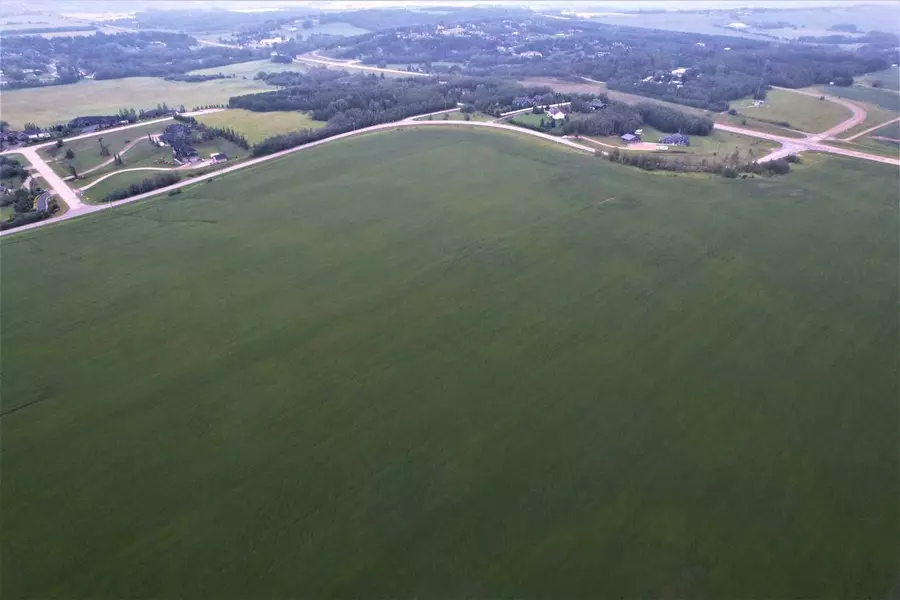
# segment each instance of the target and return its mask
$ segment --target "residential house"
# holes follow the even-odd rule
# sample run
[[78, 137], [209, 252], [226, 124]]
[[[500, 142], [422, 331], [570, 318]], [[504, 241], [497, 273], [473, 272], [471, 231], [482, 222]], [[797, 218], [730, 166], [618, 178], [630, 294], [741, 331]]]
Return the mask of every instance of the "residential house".
[[555, 121], [561, 120], [565, 120], [567, 114], [558, 108], [552, 108], [547, 113], [549, 117]]
[[660, 144], [672, 145], [685, 146], [690, 146], [690, 141], [689, 137], [683, 134], [679, 133], [675, 133], [663, 137], [658, 140]]
[[620, 139], [627, 144], [637, 143], [641, 141], [640, 137], [633, 134], [625, 134], [621, 136], [620, 135]]
[[592, 100], [589, 105], [592, 111], [593, 110], [598, 110], [603, 109], [606, 107], [606, 103], [603, 102], [599, 100]]
[[210, 160], [214, 163], [227, 162], [228, 158], [227, 154], [218, 152], [210, 154]]

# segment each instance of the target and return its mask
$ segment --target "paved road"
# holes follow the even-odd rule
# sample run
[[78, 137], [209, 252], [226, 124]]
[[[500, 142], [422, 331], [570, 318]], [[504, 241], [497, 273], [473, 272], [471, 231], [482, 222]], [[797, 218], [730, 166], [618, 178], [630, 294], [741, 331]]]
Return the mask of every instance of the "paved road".
[[865, 135], [883, 127], [890, 124], [900, 121], [900, 117], [881, 123], [846, 138], [843, 138], [843, 141], [851, 141], [857, 138]]
[[849, 109], [853, 115], [850, 118], [823, 132], [815, 134], [809, 135], [808, 139], [816, 141], [832, 138], [838, 134], [863, 122], [867, 116], [866, 110], [860, 106], [844, 99], [826, 94], [809, 92], [789, 88], [773, 87], [776, 89], [787, 92], [818, 98], [824, 97], [826, 102], [828, 101], [839, 104]]
[[431, 77], [431, 74], [405, 71], [396, 69], [382, 68], [359, 64], [353, 61], [341, 61], [334, 59], [330, 59], [317, 54], [314, 52], [297, 57], [297, 60], [339, 68], [356, 69], [373, 72], [379, 72], [404, 75], [407, 76], [416, 76]]
[[[409, 127], [484, 127], [511, 131], [519, 134], [542, 138], [550, 142], [560, 144], [584, 153], [595, 154], [597, 149], [564, 138], [497, 122], [459, 121], [413, 121], [429, 115], [418, 115], [399, 122], [381, 124], [341, 134], [269, 155], [253, 159], [204, 175], [188, 179], [166, 187], [111, 203], [100, 205], [83, 205], [72, 191], [37, 154], [35, 146], [18, 150], [24, 154], [45, 178], [48, 183], [69, 206], [70, 210], [60, 217], [1, 232], [0, 236], [9, 235], [112, 208], [158, 195], [229, 173], [342, 139], [367, 134], [372, 132]], [[900, 166], [900, 160], [825, 145], [812, 137], [798, 139], [785, 137], [718, 123], [714, 126], [721, 130], [774, 141], [783, 144], [781, 148], [757, 162], [762, 162], [805, 151], [823, 152]], [[441, 114], [446, 111], [439, 111], [431, 114]]]
[[57, 177], [60, 186], [66, 190], [76, 204], [75, 208], [69, 203], [70, 210], [59, 217], [0, 232], [0, 237], [26, 231], [113, 208], [169, 192], [174, 190], [295, 153], [346, 138], [353, 137], [379, 131], [410, 127], [481, 127], [511, 131], [518, 134], [537, 137], [566, 146], [574, 150], [594, 155], [595, 149], [563, 138], [506, 124], [491, 122], [463, 121], [421, 121], [405, 120], [399, 122], [385, 123], [337, 135], [301, 146], [253, 159], [210, 173], [196, 177], [162, 188], [114, 202], [100, 205], [82, 204], [68, 186]]
[[57, 195], [61, 199], [68, 205], [70, 211], [77, 210], [83, 205], [75, 193], [49, 165], [37, 153], [38, 146], [18, 148], [15, 152], [24, 155], [35, 169]]

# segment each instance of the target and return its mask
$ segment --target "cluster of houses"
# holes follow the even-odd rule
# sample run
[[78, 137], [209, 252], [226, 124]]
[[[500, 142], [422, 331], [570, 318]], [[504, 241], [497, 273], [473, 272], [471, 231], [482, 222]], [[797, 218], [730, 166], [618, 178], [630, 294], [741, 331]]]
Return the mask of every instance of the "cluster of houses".
[[[156, 144], [171, 146], [173, 153], [172, 162], [179, 165], [195, 164], [203, 160], [200, 154], [193, 145], [190, 127], [181, 123], [174, 123], [167, 126], [161, 135], [155, 138]], [[228, 160], [227, 154], [220, 152], [214, 152], [209, 156], [209, 161], [214, 164], [222, 163]]]
[[[659, 138], [658, 143], [657, 150], [667, 150], [670, 145], [686, 147], [690, 145], [690, 138], [686, 135], [678, 133], [669, 134]], [[627, 144], [639, 143], [642, 142], [643, 129], [637, 129], [632, 133], [628, 133], [620, 136], [620, 139]]]
[[158, 143], [172, 147], [173, 153], [173, 162], [179, 165], [190, 164], [198, 162], [202, 160], [198, 152], [193, 146], [189, 127], [181, 123], [174, 123], [167, 126], [163, 132], [157, 139]]

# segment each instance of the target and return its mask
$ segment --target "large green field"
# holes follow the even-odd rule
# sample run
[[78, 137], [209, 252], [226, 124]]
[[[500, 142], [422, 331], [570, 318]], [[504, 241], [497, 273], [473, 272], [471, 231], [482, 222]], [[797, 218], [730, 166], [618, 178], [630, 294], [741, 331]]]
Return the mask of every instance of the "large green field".
[[226, 104], [231, 96], [275, 89], [263, 82], [239, 78], [230, 78], [201, 82], [173, 82], [151, 77], [136, 77], [132, 78], [109, 80], [83, 80], [73, 84], [15, 90], [3, 92], [3, 120], [9, 121], [11, 129], [19, 129], [28, 121], [44, 126], [66, 122], [79, 115], [116, 114], [121, 108], [150, 109], [163, 102], [175, 108], [183, 104], [188, 111], [197, 106], [212, 104]]
[[5, 598], [885, 598], [896, 580], [898, 469], [898, 221], [896, 168], [814, 155], [785, 178], [740, 180], [646, 173], [586, 156], [557, 152], [507, 133], [422, 128], [342, 140], [166, 196], [2, 239], [3, 421], [3, 589]]
[[202, 123], [213, 126], [229, 127], [244, 135], [251, 144], [259, 142], [264, 139], [275, 135], [303, 129], [317, 129], [325, 126], [325, 122], [313, 120], [305, 113], [293, 111], [257, 112], [241, 109], [229, 109], [223, 111], [205, 114], [197, 117]]
[[852, 114], [849, 109], [837, 103], [812, 97], [794, 92], [777, 89], [771, 89], [766, 95], [765, 104], [757, 107], [752, 106], [752, 100], [747, 99], [730, 102], [730, 106], [736, 109], [740, 118], [759, 119], [775, 122], [788, 122], [792, 129], [813, 133], [822, 132], [850, 118]]

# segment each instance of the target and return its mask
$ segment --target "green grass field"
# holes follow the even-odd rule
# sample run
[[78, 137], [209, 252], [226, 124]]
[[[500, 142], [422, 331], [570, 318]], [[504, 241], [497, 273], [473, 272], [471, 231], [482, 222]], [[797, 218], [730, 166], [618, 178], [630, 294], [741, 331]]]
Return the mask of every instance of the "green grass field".
[[883, 70], [856, 77], [856, 81], [860, 85], [871, 87], [872, 83], [876, 81], [881, 81], [884, 88], [892, 90], [900, 90], [900, 69], [893, 66]]
[[[291, 63], [274, 63], [270, 60], [257, 60], [216, 67], [195, 70], [190, 72], [190, 74], [215, 74], [234, 75], [239, 78], [244, 77], [251, 80], [260, 72], [281, 72], [285, 71], [304, 72], [309, 71], [309, 66], [304, 63], [295, 62]], [[267, 89], [275, 89], [270, 87]]]
[[[455, 111], [439, 115], [435, 115], [428, 117], [421, 117], [414, 120], [444, 120], [465, 121], [465, 114], [459, 111]], [[491, 121], [496, 119], [496, 117], [479, 112], [469, 113], [469, 121]]]
[[[66, 142], [60, 149], [53, 145], [48, 146], [38, 151], [41, 156], [45, 158], [57, 173], [66, 176], [70, 175], [69, 165], [73, 165], [79, 173], [87, 169], [95, 167], [109, 160], [113, 154], [117, 153], [132, 142], [146, 139], [149, 134], [161, 133], [171, 121], [155, 122], [127, 129], [106, 131], [98, 135]], [[138, 143], [123, 155], [123, 162], [131, 161], [146, 153], [142, 144]], [[99, 138], [110, 151], [110, 156], [101, 155]], [[65, 154], [70, 148], [75, 154], [74, 159], [66, 159]], [[167, 153], [171, 156], [171, 150]]]
[[263, 82], [240, 78], [215, 80], [196, 83], [172, 82], [150, 77], [138, 77], [112, 80], [83, 80], [73, 84], [7, 91], [3, 91], [3, 119], [9, 122], [11, 129], [20, 129], [25, 122], [31, 121], [43, 126], [66, 122], [79, 115], [103, 114], [116, 114], [121, 108], [150, 109], [163, 102], [176, 107], [183, 104], [187, 110], [206, 104], [226, 104], [231, 96], [275, 89]]
[[900, 144], [891, 141], [874, 139], [867, 135], [851, 141], [826, 140], [824, 143], [841, 148], [862, 152], [866, 152], [882, 156], [893, 158], [900, 158]]
[[[546, 114], [541, 114], [526, 113], [522, 114], [516, 115], [508, 119], [508, 122], [512, 124], [524, 125], [539, 126], [543, 119], [546, 123], [552, 119]], [[552, 129], [544, 130], [548, 133], [561, 133], [562, 131], [563, 122], [559, 121]]]
[[522, 80], [523, 85], [547, 85], [556, 91], [578, 93], [603, 93], [612, 99], [630, 104], [647, 103], [668, 107], [685, 113], [706, 116], [716, 121], [759, 131], [787, 137], [802, 138], [804, 134], [763, 122], [744, 117], [712, 112], [705, 110], [643, 96], [608, 89], [605, 84], [585, 81], [573, 82], [545, 77], [529, 77]]
[[340, 141], [166, 196], [2, 239], [4, 597], [13, 598], [288, 598], [885, 598], [896, 581], [898, 470], [898, 221], [896, 168], [815, 156], [783, 178], [742, 180], [646, 173], [494, 132], [422, 128]]
[[872, 103], [858, 100], [853, 100], [855, 104], [861, 106], [866, 112], [866, 119], [861, 123], [839, 134], [841, 138], [846, 138], [898, 117], [900, 113], [886, 109]]
[[871, 136], [881, 136], [900, 139], [900, 121], [895, 121], [871, 132]]
[[196, 118], [205, 124], [213, 126], [230, 127], [243, 134], [251, 144], [259, 142], [268, 137], [301, 129], [317, 129], [325, 126], [324, 122], [314, 120], [304, 113], [291, 111], [275, 112], [256, 112], [240, 109], [229, 109], [224, 111], [202, 115]]
[[857, 86], [844, 87], [836, 86], [818, 86], [811, 88], [804, 88], [816, 92], [823, 92], [853, 101], [864, 101], [878, 106], [892, 113], [895, 117], [900, 115], [900, 93], [892, 90]]
[[811, 133], [816, 133], [824, 131], [851, 117], [851, 112], [843, 106], [836, 103], [788, 91], [773, 89], [767, 93], [764, 106], [752, 107], [752, 100], [745, 99], [731, 102], [730, 106], [737, 110], [739, 118], [756, 118], [776, 122], [784, 121], [790, 123], [790, 128]]

